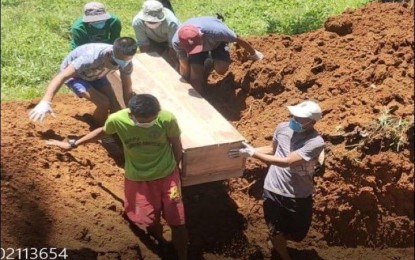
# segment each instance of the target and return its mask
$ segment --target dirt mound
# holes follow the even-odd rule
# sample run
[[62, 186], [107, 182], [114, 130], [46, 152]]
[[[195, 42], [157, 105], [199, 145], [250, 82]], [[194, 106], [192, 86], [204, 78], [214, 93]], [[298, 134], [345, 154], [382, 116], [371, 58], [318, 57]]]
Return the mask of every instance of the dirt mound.
[[[289, 118], [285, 107], [306, 99], [314, 99], [320, 102], [325, 115], [317, 127], [327, 142], [326, 163], [323, 175], [315, 177], [316, 185], [313, 226], [304, 242], [289, 244], [292, 254], [298, 259], [357, 259], [364, 255], [371, 259], [411, 259], [413, 252], [413, 240], [414, 219], [413, 210], [413, 111], [413, 70], [414, 48], [412, 10], [405, 4], [372, 4], [364, 8], [329, 19], [322, 30], [297, 36], [270, 35], [262, 38], [251, 38], [251, 42], [266, 55], [264, 61], [256, 62], [247, 61], [240, 48], [232, 53], [234, 62], [229, 73], [224, 76], [214, 75], [210, 77], [210, 93], [206, 98], [249, 140], [256, 146], [269, 144], [276, 124]], [[1, 247], [50, 247], [67, 248], [71, 259], [158, 259], [158, 252], [154, 244], [124, 218], [122, 210], [122, 185], [123, 175], [121, 150], [113, 145], [92, 143], [67, 152], [44, 146], [44, 140], [51, 138], [59, 139], [83, 135], [89, 131], [89, 115], [93, 109], [88, 103], [70, 96], [61, 96], [53, 103], [57, 118], [48, 120], [44, 125], [29, 123], [26, 112], [37, 102], [18, 102], [2, 104], [1, 169]], [[190, 235], [190, 259], [261, 259], [270, 257], [267, 241], [267, 229], [263, 220], [261, 194], [267, 166], [255, 160], [250, 160], [243, 178], [184, 188], [187, 221]], [[370, 246], [378, 249], [341, 247]]]
[[[328, 19], [323, 30], [297, 36], [282, 36], [276, 35], [250, 40], [267, 56], [262, 62], [235, 62], [230, 73], [223, 77], [213, 76], [212, 80], [216, 85], [211, 87], [230, 85], [237, 88], [236, 95], [225, 102], [220, 101], [215, 104], [226, 117], [233, 118], [236, 128], [255, 145], [269, 144], [275, 125], [289, 116], [285, 107], [306, 99], [318, 100], [322, 107], [325, 118], [316, 126], [327, 142], [327, 157], [324, 175], [316, 178], [315, 213], [314, 225], [330, 244], [378, 246], [413, 246], [413, 191], [413, 122], [414, 102], [413, 87], [414, 63], [413, 14], [406, 4], [373, 4], [354, 12], [346, 12], [341, 16]], [[243, 60], [243, 54], [240, 50], [234, 59]], [[258, 162], [252, 162], [250, 169], [258, 168]]]

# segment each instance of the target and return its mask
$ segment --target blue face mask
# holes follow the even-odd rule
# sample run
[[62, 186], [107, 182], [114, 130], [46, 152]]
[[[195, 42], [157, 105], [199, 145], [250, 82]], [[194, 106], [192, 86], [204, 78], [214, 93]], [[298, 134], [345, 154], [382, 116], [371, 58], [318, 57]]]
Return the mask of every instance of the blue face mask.
[[92, 26], [97, 29], [103, 29], [105, 27], [106, 21], [98, 21], [100, 22], [95, 22], [91, 23], [91, 27]]
[[299, 133], [304, 131], [304, 130], [301, 124], [298, 122], [293, 118], [291, 118], [289, 122], [289, 127], [295, 132]]
[[114, 53], [112, 55], [112, 59], [122, 68], [126, 67], [129, 63], [129, 61], [125, 61], [120, 59], [115, 58]]

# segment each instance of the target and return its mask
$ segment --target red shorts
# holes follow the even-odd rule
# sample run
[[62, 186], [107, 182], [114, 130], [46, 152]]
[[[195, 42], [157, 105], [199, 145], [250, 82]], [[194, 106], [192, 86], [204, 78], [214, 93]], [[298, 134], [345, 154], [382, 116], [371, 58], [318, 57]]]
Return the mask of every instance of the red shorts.
[[177, 167], [172, 173], [172, 174], [164, 178], [152, 181], [133, 181], [125, 179], [125, 200], [124, 205], [125, 211], [129, 219], [142, 228], [146, 228], [154, 225], [160, 222], [161, 213], [169, 226], [173, 226], [185, 224], [185, 218], [183, 200], [182, 202], [180, 175]]

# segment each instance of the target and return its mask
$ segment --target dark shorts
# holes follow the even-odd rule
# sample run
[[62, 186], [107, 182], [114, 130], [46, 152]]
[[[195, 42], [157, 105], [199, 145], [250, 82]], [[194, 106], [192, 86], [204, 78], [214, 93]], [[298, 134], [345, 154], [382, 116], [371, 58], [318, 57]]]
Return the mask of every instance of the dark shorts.
[[92, 81], [88, 81], [78, 78], [72, 78], [65, 82], [65, 83], [76, 95], [80, 96], [80, 94], [87, 92], [89, 88], [93, 88], [98, 89], [106, 87], [104, 86], [109, 86], [110, 84], [106, 77], [103, 77], [103, 78]]
[[305, 198], [291, 198], [282, 196], [264, 189], [263, 199], [264, 199], [263, 207], [265, 219], [272, 235], [274, 236], [281, 233], [287, 238], [289, 238], [295, 241], [300, 241], [304, 239], [307, 234], [311, 224], [312, 214], [312, 196]]
[[226, 42], [222, 42], [216, 49], [209, 51], [199, 53], [190, 55], [188, 60], [190, 65], [191, 64], [198, 64], [203, 65], [205, 60], [206, 60], [210, 55], [213, 60], [219, 60], [224, 61], [229, 63], [231, 62], [228, 43]]

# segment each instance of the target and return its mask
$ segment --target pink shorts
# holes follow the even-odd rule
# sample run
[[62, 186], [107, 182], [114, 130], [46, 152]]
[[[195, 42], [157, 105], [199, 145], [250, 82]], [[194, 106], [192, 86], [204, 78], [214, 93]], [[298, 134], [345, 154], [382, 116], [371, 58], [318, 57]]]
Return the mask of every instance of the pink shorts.
[[164, 178], [152, 181], [133, 181], [125, 179], [125, 199], [124, 206], [126, 214], [130, 220], [142, 228], [146, 228], [154, 225], [160, 222], [161, 213], [169, 226], [173, 226], [185, 224], [185, 218], [183, 200], [182, 202], [180, 175], [177, 167], [172, 173], [172, 174]]

